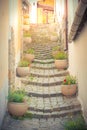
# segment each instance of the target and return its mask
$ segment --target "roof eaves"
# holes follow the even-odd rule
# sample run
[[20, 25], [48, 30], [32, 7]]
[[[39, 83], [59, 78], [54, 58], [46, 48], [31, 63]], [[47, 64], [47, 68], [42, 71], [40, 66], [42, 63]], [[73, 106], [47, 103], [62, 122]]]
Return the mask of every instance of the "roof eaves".
[[87, 0], [81, 0], [79, 4], [78, 5], [75, 15], [73, 23], [71, 27], [71, 28], [69, 36], [69, 42], [73, 42], [71, 41], [75, 40], [78, 29], [81, 22], [84, 14], [87, 7]]

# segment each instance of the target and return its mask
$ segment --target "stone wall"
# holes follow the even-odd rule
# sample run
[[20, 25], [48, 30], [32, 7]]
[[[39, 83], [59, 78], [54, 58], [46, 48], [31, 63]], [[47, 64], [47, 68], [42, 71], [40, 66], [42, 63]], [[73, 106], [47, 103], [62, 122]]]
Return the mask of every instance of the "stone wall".
[[10, 33], [9, 48], [9, 59], [8, 57], [9, 65], [9, 83], [10, 87], [14, 87], [12, 86], [16, 87], [16, 68], [20, 59], [22, 51], [22, 1], [20, 0], [9, 0], [9, 21]]
[[8, 76], [9, 80], [9, 83], [10, 87], [13, 86], [15, 86], [15, 74], [16, 76], [15, 67], [15, 49], [14, 36], [14, 31], [12, 27], [10, 31], [12, 32], [10, 32], [11, 34], [11, 39], [9, 41], [9, 46], [8, 47], [9, 51], [8, 64], [9, 62], [8, 66], [9, 78]]

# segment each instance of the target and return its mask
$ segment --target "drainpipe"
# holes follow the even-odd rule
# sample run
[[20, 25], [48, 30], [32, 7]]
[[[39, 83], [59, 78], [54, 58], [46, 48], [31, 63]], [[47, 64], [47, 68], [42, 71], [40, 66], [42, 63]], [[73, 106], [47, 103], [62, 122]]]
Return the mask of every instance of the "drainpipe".
[[54, 0], [54, 22], [56, 22], [56, 0]]
[[65, 39], [66, 49], [64, 50], [68, 50], [68, 2], [69, 1], [65, 0]]

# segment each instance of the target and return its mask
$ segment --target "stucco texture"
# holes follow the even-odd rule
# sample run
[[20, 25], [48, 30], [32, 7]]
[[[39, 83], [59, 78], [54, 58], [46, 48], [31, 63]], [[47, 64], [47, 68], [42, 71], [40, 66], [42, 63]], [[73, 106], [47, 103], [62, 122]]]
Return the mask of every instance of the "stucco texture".
[[7, 4], [9, 4], [8, 0], [0, 0], [0, 128], [3, 120], [3, 116], [4, 117], [6, 111], [7, 101], [8, 85], [8, 35], [9, 37], [8, 33], [9, 29], [8, 18], [9, 20], [8, 16], [9, 8], [8, 10], [9, 5]]
[[75, 41], [70, 44], [69, 45], [69, 70], [71, 74], [76, 75], [78, 83], [78, 97], [82, 105], [83, 110], [86, 121], [87, 121], [87, 25], [85, 25], [85, 26], [79, 37], [78, 37], [76, 41]]

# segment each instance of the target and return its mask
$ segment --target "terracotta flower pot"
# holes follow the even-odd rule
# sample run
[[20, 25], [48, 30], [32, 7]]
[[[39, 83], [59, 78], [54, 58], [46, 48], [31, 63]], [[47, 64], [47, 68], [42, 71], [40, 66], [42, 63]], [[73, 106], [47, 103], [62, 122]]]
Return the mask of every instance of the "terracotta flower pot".
[[28, 108], [28, 106], [26, 102], [20, 103], [12, 102], [8, 102], [8, 112], [13, 115], [16, 116], [22, 116], [27, 112]]
[[65, 59], [63, 60], [55, 60], [55, 65], [57, 69], [63, 69], [67, 68], [67, 60]]
[[23, 25], [23, 30], [25, 31], [29, 31], [30, 27], [29, 25]]
[[73, 85], [62, 85], [61, 87], [61, 91], [63, 95], [67, 96], [71, 96], [75, 94], [77, 89], [77, 85], [75, 84], [71, 84]]
[[17, 67], [16, 70], [17, 75], [21, 77], [27, 76], [29, 73], [30, 67]]
[[30, 37], [24, 37], [23, 40], [24, 42], [31, 43], [32, 42], [32, 38]]
[[56, 42], [58, 41], [58, 36], [51, 36], [50, 39], [51, 41]]
[[31, 62], [33, 61], [35, 57], [34, 54], [30, 54], [26, 53], [24, 55], [24, 59]]

